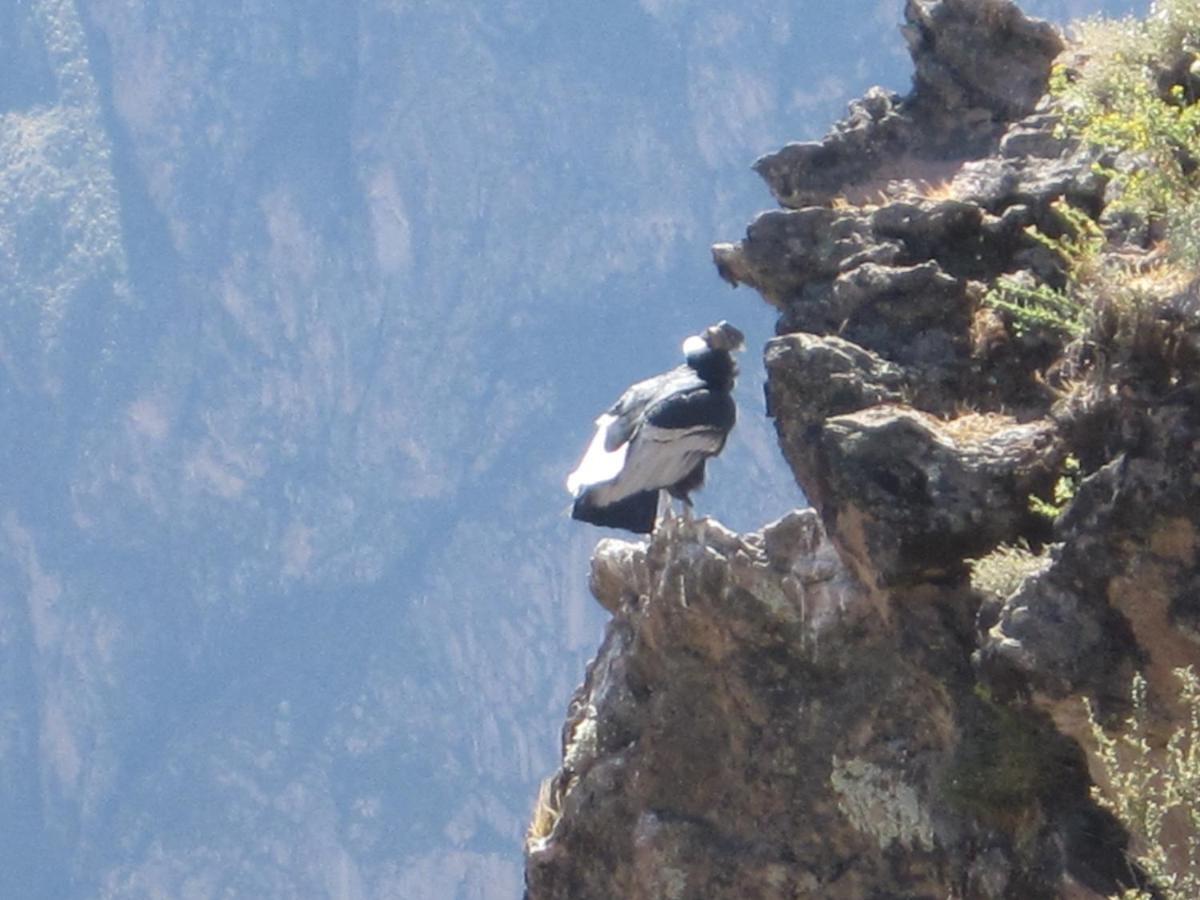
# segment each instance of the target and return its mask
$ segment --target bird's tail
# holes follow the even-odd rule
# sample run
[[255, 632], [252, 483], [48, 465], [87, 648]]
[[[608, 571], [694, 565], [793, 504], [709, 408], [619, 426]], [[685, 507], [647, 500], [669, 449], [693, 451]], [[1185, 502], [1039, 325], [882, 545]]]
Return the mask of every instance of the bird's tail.
[[634, 533], [649, 534], [653, 532], [657, 514], [659, 490], [655, 489], [636, 493], [619, 501], [602, 506], [592, 503], [589, 491], [584, 491], [575, 501], [571, 511], [572, 518], [600, 526], [626, 529]]

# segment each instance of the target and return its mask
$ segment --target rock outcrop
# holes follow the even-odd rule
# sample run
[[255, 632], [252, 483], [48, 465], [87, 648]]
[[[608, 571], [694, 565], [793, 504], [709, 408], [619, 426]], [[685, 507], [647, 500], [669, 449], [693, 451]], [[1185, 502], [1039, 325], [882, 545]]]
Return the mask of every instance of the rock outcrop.
[[[1083, 339], [1024, 331], [983, 299], [1001, 276], [1057, 287], [1067, 282], [1064, 262], [1029, 232], [1062, 233], [1056, 203], [1100, 220], [1108, 188], [1091, 152], [1055, 134], [1055, 101], [1042, 95], [1062, 41], [1050, 26], [1028, 20], [1007, 0], [909, 0], [906, 31], [916, 67], [913, 91], [904, 99], [873, 89], [825, 141], [788, 147], [755, 163], [783, 208], [760, 214], [741, 241], [713, 246], [714, 263], [725, 281], [752, 287], [779, 311], [777, 335], [765, 348], [768, 415], [775, 420], [782, 451], [813, 506], [749, 535], [732, 535], [713, 522], [669, 523], [647, 545], [604, 541], [593, 558], [593, 592], [613, 616], [603, 646], [572, 703], [564, 735], [564, 764], [548, 784], [543, 814], [527, 848], [529, 900], [612, 898], [1104, 897], [1144, 878], [1124, 855], [1128, 834], [1094, 801], [1082, 697], [1115, 723], [1134, 671], [1145, 672], [1154, 704], [1169, 696], [1172, 667], [1200, 662], [1200, 484], [1194, 464], [1200, 445], [1200, 320], [1193, 288], [1171, 288], [1136, 310], [1098, 308]], [[1003, 592], [971, 581], [972, 562], [1005, 544], [1031, 547], [1043, 556], [1038, 568]], [[1109, 241], [1136, 260], [1152, 250], [1105, 219]]]
[[791, 144], [753, 164], [782, 206], [797, 209], [821, 204], [842, 193], [866, 191], [888, 175], [927, 177], [952, 170], [966, 155], [984, 155], [1009, 123], [1032, 111], [1044, 91], [1052, 60], [1063, 48], [1062, 39], [1049, 24], [1028, 19], [1011, 3], [980, 3], [973, 0], [907, 0], [903, 30], [915, 64], [913, 91], [904, 98], [875, 87], [850, 105], [850, 113], [824, 141]]
[[593, 558], [593, 588], [613, 615], [605, 640], [570, 708], [563, 735], [563, 763], [548, 792], [553, 824], [529, 840], [526, 895], [532, 898], [832, 898], [957, 896], [1050, 897], [1064, 882], [1102, 889], [1113, 883], [1121, 833], [1089, 800], [1083, 755], [1041, 716], [1018, 719], [972, 692], [973, 607], [965, 597], [926, 591], [899, 601], [858, 583], [824, 535], [816, 511], [805, 509], [750, 535], [734, 535], [713, 522], [669, 523], [646, 545], [606, 540]]

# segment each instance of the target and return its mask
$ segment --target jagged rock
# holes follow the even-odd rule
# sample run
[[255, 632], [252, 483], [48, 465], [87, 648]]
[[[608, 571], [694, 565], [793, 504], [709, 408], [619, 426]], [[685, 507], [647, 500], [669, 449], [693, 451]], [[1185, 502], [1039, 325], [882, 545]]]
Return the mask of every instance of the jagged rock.
[[1061, 38], [1051, 24], [1027, 18], [1013, 2], [999, 0], [908, 0], [905, 11], [906, 25], [902, 28], [915, 64], [914, 92], [922, 103], [939, 108], [946, 117], [962, 110], [982, 109], [993, 119], [1007, 121], [1031, 111], [1045, 91], [1052, 61], [1065, 48]]
[[1106, 673], [1113, 672], [1120, 655], [1112, 641], [1108, 640], [1101, 618], [1107, 607], [1087, 602], [1087, 594], [1073, 585], [1060, 584], [1061, 572], [1051, 570], [1026, 581], [1018, 591], [1004, 603], [996, 623], [987, 630], [977, 661], [991, 685], [1005, 695], [1032, 688], [1059, 699], [1079, 687], [1090, 670], [1102, 665]]
[[1058, 115], [1049, 111], [1040, 111], [1015, 122], [1006, 130], [999, 143], [998, 152], [1001, 157], [1015, 159], [1035, 158], [1054, 159], [1064, 156], [1073, 149], [1073, 141], [1057, 133]]
[[767, 412], [771, 417], [792, 423], [801, 430], [819, 424], [829, 417], [856, 411], [875, 404], [901, 402], [906, 388], [906, 379], [902, 369], [857, 345], [838, 337], [796, 333], [775, 338], [766, 344], [765, 359], [768, 375]]
[[883, 584], [920, 578], [937, 579], [962, 568], [964, 560], [986, 552], [1002, 541], [1015, 539], [1030, 519], [1028, 496], [1045, 491], [1058, 470], [1063, 452], [1055, 446], [1053, 425], [1046, 422], [1003, 426], [992, 432], [957, 439], [935, 419], [902, 407], [876, 407], [857, 413], [831, 418], [822, 425], [819, 444], [826, 522], [845, 552], [856, 560], [860, 576], [871, 572]]
[[737, 244], [718, 244], [713, 247], [713, 257], [721, 277], [733, 285], [743, 283], [757, 288], [766, 299], [782, 306], [785, 300], [811, 282], [832, 279], [837, 273], [866, 261], [887, 262], [895, 259], [901, 249], [898, 244], [874, 240], [869, 221], [857, 214], [845, 214], [819, 206], [793, 211], [768, 211], [758, 216], [748, 227], [746, 238]]
[[913, 391], [908, 371], [842, 338], [793, 333], [770, 341], [766, 351], [768, 413], [775, 419], [783, 452], [810, 501], [821, 511], [833, 538], [864, 580], [879, 584], [940, 575], [1019, 533], [1030, 518], [1029, 496], [1044, 494], [1057, 474], [1063, 452], [1053, 439], [1054, 427], [1048, 420], [1023, 425], [1002, 417], [965, 417], [950, 425], [900, 404]]
[[[817, 383], [831, 374], [817, 342], [768, 350], [769, 404], [792, 469], [847, 557], [886, 582], [961, 568], [964, 554], [978, 552], [1028, 528], [1028, 495], [1044, 489], [1061, 454], [1038, 425], [1040, 446], [1018, 449], [1024, 426], [1008, 432], [1016, 456], [941, 440], [939, 424], [912, 411], [883, 423], [851, 419], [831, 427], [827, 420], [877, 404], [901, 402], [945, 420], [959, 416], [964, 407], [986, 411], [1017, 410], [1025, 422], [1046, 416], [1054, 396], [1038, 376], [1062, 345], [1036, 336], [1014, 339], [1000, 315], [981, 306], [987, 285], [1001, 276], [1062, 284], [1062, 261], [1026, 232], [1032, 225], [1057, 234], [1052, 204], [1062, 197], [1091, 212], [1100, 210], [1106, 185], [1092, 170], [1093, 157], [1054, 135], [1055, 111], [1039, 100], [1059, 39], [1049, 26], [1027, 20], [1008, 2], [912, 2], [908, 6], [909, 34], [917, 69], [913, 95], [898, 104], [876, 92], [868, 96], [822, 146], [847, 148], [881, 123], [917, 114], [924, 96], [957, 109], [986, 109], [994, 130], [987, 146], [998, 154], [965, 163], [944, 187], [949, 196], [884, 198], [879, 206], [791, 209], [760, 215], [741, 242], [713, 248], [719, 272], [732, 283], [749, 283], [781, 309], [777, 331], [836, 335], [870, 354], [871, 364], [840, 369], [835, 403]], [[892, 470], [897, 487], [860, 496], [875, 464], [912, 467], [908, 478]], [[884, 158], [874, 153], [855, 157], [876, 180], [897, 175], [896, 162], [913, 163], [912, 154]], [[984, 64], [985, 46], [1020, 61], [1008, 82]], [[804, 182], [801, 170], [775, 171], [794, 203]], [[909, 518], [893, 511], [914, 500], [899, 485], [919, 483], [920, 512]], [[947, 139], [949, 125], [928, 120], [921, 131]], [[884, 390], [875, 375], [885, 362], [895, 374]], [[882, 451], [891, 439], [910, 449], [907, 457]], [[832, 223], [854, 240], [838, 244], [831, 239]], [[970, 513], [981, 521], [971, 522], [966, 507], [982, 502], [995, 507]], [[938, 461], [933, 469], [914, 457], [927, 452]], [[932, 510], [948, 502], [944, 521]]]
[[916, 70], [912, 92], [905, 98], [874, 87], [860, 100], [851, 103], [848, 116], [821, 142], [793, 143], [756, 161], [754, 167], [782, 206], [794, 208], [826, 204], [837, 195], [871, 184], [882, 186], [889, 178], [915, 177], [937, 181], [952, 174], [956, 166], [944, 162], [972, 158], [985, 152], [1001, 133], [1005, 123], [1031, 112], [1043, 93], [1052, 61], [1064, 46], [1055, 29], [1046, 23], [1028, 19], [1009, 0], [908, 0], [904, 30]]
[[1200, 445], [1200, 431], [1187, 414], [1171, 410], [1156, 412], [1144, 426], [1153, 457], [1131, 458], [1125, 455], [1103, 466], [1083, 480], [1056, 527], [1057, 546], [1051, 566], [1005, 601], [996, 622], [982, 633], [977, 660], [985, 677], [999, 690], [1033, 691], [1050, 701], [1084, 694], [1109, 707], [1122, 705], [1133, 669], [1149, 662], [1151, 687], [1169, 697], [1174, 688], [1169, 669], [1197, 662], [1193, 617], [1197, 602], [1197, 563], [1200, 550], [1200, 488], [1194, 475], [1193, 454]]
[[[967, 357], [970, 351], [968, 335], [971, 316], [975, 304], [965, 282], [947, 275], [935, 261], [931, 260], [914, 266], [887, 266], [871, 263], [860, 265], [835, 278], [823, 317], [825, 322], [834, 323], [842, 335], [903, 365], [919, 362], [940, 365]], [[788, 312], [793, 316], [808, 315], [804, 304], [796, 304]]]
[[921, 361], [947, 369], [932, 380], [958, 379], [971, 350], [970, 323], [979, 299], [968, 279], [952, 277], [936, 260], [926, 259], [914, 265], [901, 265], [901, 259], [918, 257], [934, 248], [961, 268], [977, 267], [982, 259], [982, 210], [969, 204], [945, 203], [892, 205], [873, 214], [845, 214], [819, 207], [766, 213], [755, 219], [741, 243], [716, 245], [712, 250], [721, 276], [734, 283], [748, 283], [781, 308], [780, 331], [836, 332], [903, 365]]
[[1035, 221], [1042, 220], [1050, 203], [1058, 199], [1064, 199], [1082, 209], [1097, 213], [1103, 203], [1107, 180], [1092, 169], [1094, 156], [1082, 151], [1059, 157], [990, 157], [965, 163], [953, 180], [951, 188], [961, 200], [975, 204], [995, 214], [1020, 204], [1036, 211]]
[[[602, 606], [611, 613], [617, 612], [626, 597], [623, 592], [628, 588], [623, 574], [629, 570], [631, 557], [638, 552], [638, 545], [614, 539], [605, 539], [598, 544], [594, 552], [589, 581], [589, 588]], [[637, 592], [644, 593], [649, 590], [647, 585], [635, 586]]]
[[862, 183], [874, 176], [887, 161], [903, 157], [914, 143], [915, 124], [903, 111], [900, 96], [874, 86], [859, 100], [851, 102], [847, 117], [836, 125], [830, 135], [820, 142], [795, 142], [756, 160], [752, 167], [766, 182], [776, 200], [783, 206], [797, 209], [826, 203], [848, 186]]
[[934, 249], [941, 250], [948, 244], [959, 242], [977, 233], [983, 220], [983, 211], [974, 204], [951, 198], [938, 201], [896, 202], [880, 207], [871, 214], [871, 222], [874, 233], [880, 237], [898, 239], [903, 243], [906, 252], [910, 257], [929, 258]]
[[[670, 523], [645, 544], [605, 543], [594, 560], [621, 600], [563, 731], [563, 768], [555, 775], [557, 814], [547, 832], [533, 837], [527, 855], [527, 897], [531, 900], [701, 900], [961, 896], [1049, 898], [1073, 880], [1105, 892], [1117, 885], [1119, 834], [1090, 803], [1081, 756], [1071, 754], [1036, 715], [1006, 720], [966, 688], [930, 657], [970, 635], [961, 607], [931, 598], [882, 611], [878, 594], [857, 583], [840, 563], [812, 511], [803, 510], [750, 535], [733, 535], [712, 521]], [[963, 793], [997, 764], [1013, 779], [978, 797]], [[1091, 850], [1079, 853], [1081, 831], [1092, 837]]]

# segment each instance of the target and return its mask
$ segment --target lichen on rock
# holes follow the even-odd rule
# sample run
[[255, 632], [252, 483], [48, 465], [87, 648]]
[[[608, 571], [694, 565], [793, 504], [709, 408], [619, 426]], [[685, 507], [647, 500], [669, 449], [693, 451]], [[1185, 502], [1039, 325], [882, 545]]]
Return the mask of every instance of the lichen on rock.
[[834, 755], [830, 781], [839, 799], [839, 808], [855, 827], [874, 836], [885, 850], [894, 841], [909, 849], [919, 846], [931, 851], [934, 846], [932, 823], [914, 788], [871, 763], [856, 759], [842, 760]]

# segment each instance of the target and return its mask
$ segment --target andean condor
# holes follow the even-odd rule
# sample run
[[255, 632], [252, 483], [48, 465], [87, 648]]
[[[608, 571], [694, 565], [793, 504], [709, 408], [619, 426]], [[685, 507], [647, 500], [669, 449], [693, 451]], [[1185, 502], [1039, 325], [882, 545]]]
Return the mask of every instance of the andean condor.
[[654, 530], [661, 489], [690, 508], [689, 494], [704, 483], [706, 459], [720, 452], [737, 417], [732, 392], [737, 368], [731, 353], [744, 347], [744, 334], [724, 320], [683, 342], [686, 364], [633, 385], [596, 421], [597, 431], [578, 467], [567, 478], [567, 488], [575, 498], [571, 517], [585, 522], [647, 534]]

